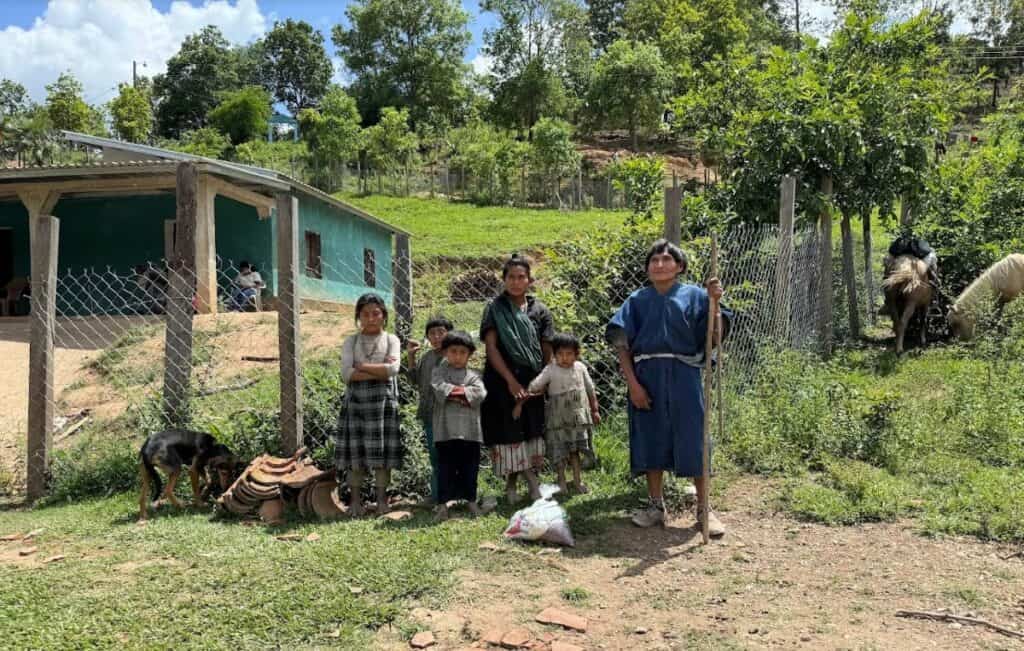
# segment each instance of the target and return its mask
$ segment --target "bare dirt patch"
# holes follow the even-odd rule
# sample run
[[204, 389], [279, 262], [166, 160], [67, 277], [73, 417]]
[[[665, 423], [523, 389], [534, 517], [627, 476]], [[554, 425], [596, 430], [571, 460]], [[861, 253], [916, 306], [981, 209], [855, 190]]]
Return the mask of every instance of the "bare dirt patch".
[[[481, 562], [462, 572], [459, 591], [446, 611], [416, 618], [435, 632], [441, 649], [467, 648], [490, 632], [526, 627], [544, 650], [556, 639], [588, 649], [797, 648], [860, 649], [995, 649], [1024, 648], [1019, 641], [982, 628], [897, 618], [896, 610], [941, 610], [972, 615], [1019, 630], [1024, 629], [1024, 560], [1003, 560], [1006, 548], [969, 539], [928, 539], [917, 534], [910, 523], [888, 523], [836, 528], [801, 523], [774, 512], [761, 496], [772, 493], [766, 481], [751, 478], [738, 481], [726, 492], [722, 516], [730, 530], [724, 540], [704, 548], [688, 514], [674, 520], [668, 528], [639, 531], [623, 520], [598, 536], [583, 537], [576, 548], [545, 557], [480, 550]], [[588, 618], [587, 632], [578, 633], [536, 623], [535, 616], [549, 606]], [[382, 633], [381, 648], [400, 649], [403, 643]]]
[[[162, 317], [93, 316], [58, 319], [55, 345], [56, 356], [54, 386], [59, 431], [60, 417], [72, 417], [86, 410], [93, 421], [106, 421], [120, 416], [134, 399], [159, 389], [163, 379], [164, 334]], [[277, 312], [198, 315], [194, 318], [195, 385], [215, 390], [242, 379], [277, 373], [278, 365], [273, 362], [244, 361], [243, 357], [272, 359], [278, 356]], [[26, 318], [0, 319], [0, 359], [4, 360], [4, 382], [0, 383], [0, 494], [8, 487], [23, 484], [24, 442], [28, 404], [30, 319]], [[343, 338], [355, 330], [350, 312], [303, 312], [299, 321], [306, 359], [340, 349]], [[68, 443], [58, 436], [57, 446]]]

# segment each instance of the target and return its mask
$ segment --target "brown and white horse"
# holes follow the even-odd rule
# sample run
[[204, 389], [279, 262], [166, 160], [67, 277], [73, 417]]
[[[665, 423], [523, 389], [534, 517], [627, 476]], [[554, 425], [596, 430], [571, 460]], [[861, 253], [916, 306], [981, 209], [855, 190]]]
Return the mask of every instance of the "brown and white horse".
[[928, 279], [928, 268], [926, 262], [912, 255], [901, 255], [885, 265], [891, 271], [883, 281], [883, 288], [893, 321], [893, 328], [896, 338], [896, 354], [902, 354], [905, 334], [912, 317], [919, 313], [922, 322], [920, 330], [920, 345], [924, 346], [927, 327], [924, 322], [933, 296], [933, 289]]

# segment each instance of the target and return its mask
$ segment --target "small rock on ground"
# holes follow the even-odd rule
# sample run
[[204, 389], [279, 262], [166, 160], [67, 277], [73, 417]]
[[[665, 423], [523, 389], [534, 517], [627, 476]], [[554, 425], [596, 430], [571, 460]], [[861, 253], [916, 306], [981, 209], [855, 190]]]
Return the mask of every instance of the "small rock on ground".
[[398, 522], [410, 519], [413, 517], [412, 513], [410, 511], [400, 510], [396, 510], [394, 511], [390, 511], [382, 516], [383, 518], [391, 521]]
[[29, 547], [18, 550], [19, 556], [28, 556], [34, 554], [38, 551], [38, 547]]
[[569, 643], [560, 641], [556, 641], [552, 644], [551, 651], [585, 651], [582, 647]]
[[586, 618], [554, 608], [547, 608], [540, 613], [535, 617], [536, 621], [546, 624], [552, 624], [583, 632], [587, 631], [588, 622]]
[[501, 642], [502, 646], [512, 649], [521, 648], [525, 647], [532, 640], [532, 634], [528, 629], [522, 628], [516, 628], [509, 631], [502, 637]]
[[491, 629], [486, 631], [485, 631], [481, 637], [481, 641], [487, 644], [494, 645], [501, 645], [505, 632], [500, 629]]
[[434, 645], [436, 642], [435, 638], [432, 632], [426, 631], [415, 634], [410, 643], [412, 648], [420, 649], [424, 649]]

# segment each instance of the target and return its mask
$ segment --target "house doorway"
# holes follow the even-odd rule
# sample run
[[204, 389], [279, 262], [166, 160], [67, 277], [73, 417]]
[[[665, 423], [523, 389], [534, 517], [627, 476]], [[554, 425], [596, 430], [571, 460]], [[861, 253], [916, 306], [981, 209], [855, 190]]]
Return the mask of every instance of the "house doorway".
[[14, 275], [14, 241], [12, 228], [0, 228], [0, 289], [6, 288], [7, 283], [11, 281]]

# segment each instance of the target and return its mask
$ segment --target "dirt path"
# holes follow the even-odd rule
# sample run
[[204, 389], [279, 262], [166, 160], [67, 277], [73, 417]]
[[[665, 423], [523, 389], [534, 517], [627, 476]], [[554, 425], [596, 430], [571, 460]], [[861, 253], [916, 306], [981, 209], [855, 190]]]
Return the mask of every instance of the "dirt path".
[[[440, 650], [488, 646], [479, 641], [489, 631], [505, 631], [524, 626], [533, 633], [536, 649], [551, 649], [552, 638], [586, 649], [704, 649], [783, 648], [846, 649], [1024, 649], [1024, 642], [980, 628], [897, 618], [898, 609], [935, 610], [946, 608], [957, 614], [972, 614], [1017, 630], [1024, 630], [1024, 559], [1000, 559], [1013, 550], [965, 539], [928, 539], [915, 534], [911, 523], [880, 524], [835, 528], [800, 523], [772, 511], [761, 497], [773, 492], [764, 480], [744, 479], [731, 486], [723, 500], [723, 518], [731, 530], [723, 541], [704, 548], [689, 516], [681, 517], [665, 530], [640, 531], [623, 521], [598, 537], [583, 538], [573, 550], [541, 556], [512, 552], [480, 551], [481, 561], [461, 576], [461, 590], [445, 612], [416, 611], [418, 618], [435, 632]], [[569, 632], [533, 622], [536, 614], [551, 606], [588, 618], [586, 633]], [[379, 642], [382, 649], [408, 648], [407, 644], [385, 635]]]

